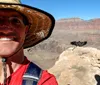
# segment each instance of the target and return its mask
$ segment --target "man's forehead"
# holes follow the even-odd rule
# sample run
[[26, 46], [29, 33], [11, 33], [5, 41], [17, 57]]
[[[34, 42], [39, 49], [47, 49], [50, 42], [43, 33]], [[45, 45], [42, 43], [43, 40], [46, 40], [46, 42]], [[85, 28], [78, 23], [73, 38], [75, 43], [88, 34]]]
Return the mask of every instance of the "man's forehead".
[[22, 14], [15, 10], [11, 9], [0, 9], [0, 16], [14, 16], [23, 17]]

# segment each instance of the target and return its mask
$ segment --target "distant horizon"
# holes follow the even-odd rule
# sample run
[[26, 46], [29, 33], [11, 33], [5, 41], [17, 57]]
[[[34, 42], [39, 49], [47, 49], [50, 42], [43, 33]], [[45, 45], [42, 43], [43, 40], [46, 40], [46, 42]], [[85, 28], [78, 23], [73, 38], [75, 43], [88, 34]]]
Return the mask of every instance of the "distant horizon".
[[100, 19], [100, 17], [86, 18], [76, 17], [63, 17], [55, 20], [66, 19], [77, 18], [84, 20], [89, 20], [96, 19]]
[[62, 17], [55, 20], [65, 19], [76, 18], [82, 19], [83, 20], [87, 20], [96, 19], [100, 19], [100, 17], [86, 18], [78, 17], [77, 17], [71, 16], [73, 17]]
[[55, 20], [65, 19], [78, 18], [84, 20], [88, 20], [86, 21], [90, 20], [95, 19], [100, 19], [100, 17], [96, 17], [88, 18], [77, 17], [71, 16], [73, 17], [62, 17]]

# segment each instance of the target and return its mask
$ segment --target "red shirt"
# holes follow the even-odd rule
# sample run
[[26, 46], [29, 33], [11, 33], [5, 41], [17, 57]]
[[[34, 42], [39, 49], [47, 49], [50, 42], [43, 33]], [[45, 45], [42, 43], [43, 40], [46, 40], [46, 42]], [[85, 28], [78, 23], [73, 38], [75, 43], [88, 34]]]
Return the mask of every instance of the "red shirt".
[[[11, 74], [11, 75], [7, 80], [7, 85], [22, 85], [22, 80], [24, 73], [25, 73], [30, 62], [30, 60], [29, 62], [26, 58], [23, 64], [21, 64], [21, 65], [15, 72]], [[54, 76], [55, 75], [53, 75], [49, 73], [48, 73], [45, 69], [42, 73], [41, 77], [38, 83], [38, 85], [58, 85], [56, 80]], [[0, 85], [4, 85], [2, 84], [0, 84]]]

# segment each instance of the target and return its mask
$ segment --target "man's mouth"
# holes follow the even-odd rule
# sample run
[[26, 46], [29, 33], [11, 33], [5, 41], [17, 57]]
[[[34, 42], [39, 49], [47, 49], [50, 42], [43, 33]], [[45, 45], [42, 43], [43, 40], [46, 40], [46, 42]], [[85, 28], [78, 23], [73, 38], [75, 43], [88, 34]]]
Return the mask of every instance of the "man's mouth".
[[18, 41], [18, 38], [14, 36], [5, 37], [1, 36], [3, 37], [0, 36], [0, 41]]
[[0, 32], [0, 41], [18, 41], [19, 37], [17, 36], [18, 35], [12, 32], [10, 32], [6, 34], [2, 32]]
[[0, 41], [9, 41], [14, 40], [14, 38], [10, 38], [4, 37], [2, 38], [0, 38]]

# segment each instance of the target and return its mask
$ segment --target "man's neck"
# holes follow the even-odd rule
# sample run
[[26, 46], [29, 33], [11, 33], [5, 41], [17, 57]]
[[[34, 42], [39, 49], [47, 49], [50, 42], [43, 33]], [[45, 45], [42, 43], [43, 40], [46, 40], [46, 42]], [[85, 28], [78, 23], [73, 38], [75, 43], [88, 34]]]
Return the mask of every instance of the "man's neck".
[[[20, 67], [20, 64], [24, 62], [24, 53], [22, 48], [21, 50], [14, 55], [8, 58], [7, 59], [6, 64], [7, 74], [7, 78]], [[4, 79], [4, 74], [3, 65], [2, 58], [0, 58], [0, 70], [1, 68], [0, 73], [0, 83], [2, 83]]]

